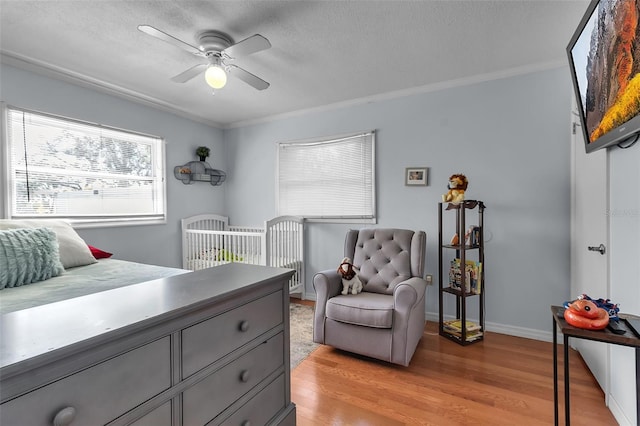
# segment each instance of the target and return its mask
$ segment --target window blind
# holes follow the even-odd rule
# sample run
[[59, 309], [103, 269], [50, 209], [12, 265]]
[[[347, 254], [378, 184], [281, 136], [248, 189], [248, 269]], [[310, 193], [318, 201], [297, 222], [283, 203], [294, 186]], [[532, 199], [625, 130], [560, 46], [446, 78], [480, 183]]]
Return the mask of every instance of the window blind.
[[374, 163], [375, 131], [365, 133], [301, 142], [278, 143], [278, 179], [277, 187], [279, 215], [296, 215], [309, 218], [332, 219], [340, 218], [349, 219], [371, 219], [375, 217], [375, 192]]
[[163, 220], [165, 215], [164, 162], [163, 142], [161, 138], [139, 134], [109, 127], [9, 107], [6, 115], [10, 165], [10, 189], [8, 194], [11, 217], [62, 217], [72, 219], [102, 218], [106, 220], [124, 220], [128, 219]]

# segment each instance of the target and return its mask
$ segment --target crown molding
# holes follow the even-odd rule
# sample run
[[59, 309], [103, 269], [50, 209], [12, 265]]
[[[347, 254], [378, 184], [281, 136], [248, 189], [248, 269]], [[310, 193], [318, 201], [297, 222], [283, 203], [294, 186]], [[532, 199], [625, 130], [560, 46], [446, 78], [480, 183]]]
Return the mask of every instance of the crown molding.
[[2, 51], [0, 55], [0, 62], [22, 69], [63, 81], [157, 109], [203, 124], [220, 129], [231, 129], [256, 125], [313, 114], [411, 96], [498, 80], [511, 77], [560, 68], [567, 66], [566, 61], [556, 61], [532, 64], [499, 71], [451, 80], [405, 89], [309, 108], [225, 124], [197, 117], [186, 111], [160, 100], [126, 88], [80, 74], [71, 70], [39, 61], [12, 52]]
[[194, 116], [185, 111], [159, 99], [113, 84], [81, 74], [65, 68], [56, 66], [45, 62], [32, 59], [13, 52], [2, 51], [0, 54], [0, 62], [14, 67], [66, 82], [71, 84], [100, 92], [166, 112], [203, 124], [216, 128], [223, 128], [222, 124], [217, 122], [203, 119], [204, 118]]
[[508, 78], [510, 77], [566, 67], [568, 67], [566, 61], [556, 60], [558, 61], [539, 63], [488, 73], [457, 79], [440, 82], [406, 89], [388, 92], [367, 97], [329, 104], [321, 106], [268, 116], [262, 118], [235, 122], [221, 127], [224, 129], [230, 129], [255, 125], [297, 117], [314, 113], [320, 113], [350, 107], [374, 103], [410, 96], [460, 87]]

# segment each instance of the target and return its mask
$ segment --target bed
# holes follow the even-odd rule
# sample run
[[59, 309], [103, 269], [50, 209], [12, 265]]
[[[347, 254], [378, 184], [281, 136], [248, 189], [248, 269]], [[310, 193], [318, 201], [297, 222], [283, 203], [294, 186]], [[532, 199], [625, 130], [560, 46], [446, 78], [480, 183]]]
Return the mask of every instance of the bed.
[[0, 221], [0, 424], [48, 424], [169, 425], [246, 423], [295, 425], [295, 406], [290, 399], [288, 282], [294, 271], [290, 269], [232, 263], [197, 271], [148, 265], [108, 258], [96, 259], [89, 247], [66, 222], [59, 221]]
[[288, 284], [290, 293], [301, 292], [304, 288], [304, 220], [298, 217], [282, 216], [265, 221], [264, 226], [245, 226], [229, 225], [228, 217], [215, 214], [203, 214], [182, 219], [182, 246], [183, 268], [194, 271], [233, 262], [287, 268], [296, 271]]
[[144, 264], [110, 258], [112, 254], [88, 245], [67, 222], [60, 220], [0, 220], [0, 314], [12, 312], [139, 283], [189, 272], [183, 269]]
[[43, 281], [17, 287], [7, 288], [0, 291], [0, 314], [7, 313], [73, 298], [153, 280], [191, 272], [182, 269], [150, 265], [121, 260], [107, 258], [98, 260], [94, 263], [88, 265], [67, 269], [63, 274]]

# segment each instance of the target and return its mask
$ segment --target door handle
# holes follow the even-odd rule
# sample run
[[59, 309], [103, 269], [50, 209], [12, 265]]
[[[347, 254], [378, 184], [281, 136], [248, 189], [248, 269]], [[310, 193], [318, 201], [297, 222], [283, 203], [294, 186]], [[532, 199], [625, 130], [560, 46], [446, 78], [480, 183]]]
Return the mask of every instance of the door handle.
[[602, 244], [598, 245], [600, 246], [588, 246], [588, 250], [591, 251], [596, 251], [600, 253], [602, 255], [604, 255], [606, 251], [606, 247]]

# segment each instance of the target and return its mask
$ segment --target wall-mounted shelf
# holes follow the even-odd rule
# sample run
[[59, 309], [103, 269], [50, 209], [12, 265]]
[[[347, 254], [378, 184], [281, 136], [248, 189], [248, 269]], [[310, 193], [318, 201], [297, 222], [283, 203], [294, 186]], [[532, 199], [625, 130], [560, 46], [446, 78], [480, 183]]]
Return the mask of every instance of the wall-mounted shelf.
[[193, 182], [209, 182], [211, 185], [216, 186], [221, 185], [226, 179], [226, 173], [220, 170], [214, 169], [205, 161], [191, 161], [181, 166], [176, 166], [174, 169], [174, 176], [185, 184], [190, 184]]

